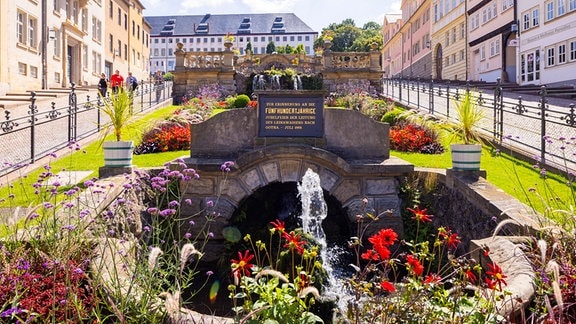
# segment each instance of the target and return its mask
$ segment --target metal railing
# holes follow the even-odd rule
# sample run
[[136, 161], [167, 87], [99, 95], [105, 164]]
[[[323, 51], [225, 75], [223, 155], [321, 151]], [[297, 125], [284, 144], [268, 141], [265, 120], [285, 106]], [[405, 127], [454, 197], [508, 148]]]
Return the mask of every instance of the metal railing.
[[[77, 90], [73, 83], [69, 93], [55, 98], [51, 101], [42, 100], [42, 96], [35, 92], [31, 92], [30, 104], [4, 110], [4, 116], [0, 120], [0, 177], [33, 163], [51, 153], [67, 147], [71, 144], [98, 133], [107, 122], [106, 115], [100, 112], [104, 104], [96, 89], [92, 91]], [[156, 86], [151, 82], [142, 82], [133, 94], [133, 108], [136, 113], [152, 110], [160, 103], [171, 97], [172, 83], [168, 81]], [[86, 95], [85, 100], [79, 100], [79, 96]]]
[[[466, 91], [472, 91], [479, 105], [485, 112], [485, 116], [481, 123], [481, 127], [488, 138], [494, 143], [511, 150], [545, 166], [573, 174], [576, 169], [576, 112], [574, 103], [569, 99], [562, 98], [546, 86], [524, 87], [520, 91], [531, 93], [519, 93], [520, 88], [501, 84], [499, 80], [492, 84], [482, 83], [474, 84], [460, 82], [451, 84], [450, 82], [438, 83], [429, 80], [423, 81], [418, 80], [384, 79], [383, 94], [399, 103], [442, 118], [453, 119], [455, 106]], [[573, 92], [576, 98], [576, 88]]]

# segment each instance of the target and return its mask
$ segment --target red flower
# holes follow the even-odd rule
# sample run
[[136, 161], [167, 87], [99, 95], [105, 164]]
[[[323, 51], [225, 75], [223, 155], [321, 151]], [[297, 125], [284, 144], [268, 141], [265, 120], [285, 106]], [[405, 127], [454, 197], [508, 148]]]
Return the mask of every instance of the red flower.
[[456, 249], [458, 244], [461, 242], [460, 238], [457, 233], [451, 233], [447, 239], [447, 244], [449, 248], [451, 248]]
[[494, 286], [497, 282], [500, 291], [502, 291], [502, 283], [507, 286], [507, 282], [504, 279], [508, 277], [502, 273], [502, 270], [500, 266], [495, 263], [489, 263], [487, 264], [490, 269], [489, 271], [486, 271], [486, 273], [490, 278]]
[[307, 243], [305, 241], [301, 240], [300, 234], [295, 234], [294, 232], [290, 232], [290, 233], [286, 232], [282, 233], [283, 238], [287, 240], [287, 244], [286, 242], [283, 247], [288, 248], [292, 251], [296, 250], [298, 254], [302, 255], [304, 250], [303, 246]]
[[379, 260], [379, 256], [377, 252], [372, 249], [368, 250], [362, 254], [361, 253], [361, 258], [365, 260], [370, 260], [375, 261]]
[[271, 221], [270, 223], [275, 231], [279, 231], [280, 233], [284, 233], [285, 231], [285, 223], [282, 221], [277, 219], [276, 221]]
[[431, 273], [431, 274], [426, 275], [424, 280], [424, 284], [436, 284], [440, 283], [442, 279], [439, 275]]
[[408, 255], [406, 258], [407, 263], [409, 267], [416, 276], [420, 276], [423, 273], [424, 269], [423, 265], [420, 262], [416, 257], [412, 255]]
[[468, 269], [465, 273], [468, 280], [470, 282], [473, 284], [475, 284], [477, 279], [477, 277], [472, 270]]
[[493, 290], [494, 289], [496, 288], [495, 283], [496, 285], [496, 282], [491, 280], [490, 278], [486, 277], [485, 280], [485, 282], [488, 288]]
[[394, 244], [398, 237], [397, 233], [392, 229], [388, 228], [389, 229], [382, 229], [377, 233], [368, 238], [368, 241], [372, 243], [374, 245], [390, 246]]
[[380, 286], [384, 291], [391, 292], [395, 292], [395, 287], [392, 283], [387, 280], [383, 280], [380, 284]]
[[232, 273], [236, 278], [240, 279], [242, 275], [250, 276], [250, 271], [254, 265], [249, 262], [254, 258], [254, 255], [249, 252], [251, 251], [246, 250], [243, 256], [241, 252], [238, 252], [238, 260], [233, 259], [231, 260], [232, 264], [232, 269], [233, 269]]
[[420, 209], [419, 205], [418, 207], [417, 205], [415, 209], [409, 208], [406, 209], [410, 211], [413, 213], [414, 213], [414, 217], [411, 218], [414, 219], [418, 222], [423, 222], [421, 223], [427, 222], [431, 222], [432, 220], [433, 215], [426, 214], [427, 209]]

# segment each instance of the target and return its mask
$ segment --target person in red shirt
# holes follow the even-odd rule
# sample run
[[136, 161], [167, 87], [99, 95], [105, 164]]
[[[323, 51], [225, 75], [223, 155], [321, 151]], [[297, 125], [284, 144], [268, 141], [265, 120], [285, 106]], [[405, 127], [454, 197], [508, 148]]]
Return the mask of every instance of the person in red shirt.
[[119, 74], [119, 70], [115, 70], [115, 72], [110, 78], [110, 85], [113, 92], [115, 95], [118, 91], [118, 87], [119, 87], [123, 86], [124, 78]]

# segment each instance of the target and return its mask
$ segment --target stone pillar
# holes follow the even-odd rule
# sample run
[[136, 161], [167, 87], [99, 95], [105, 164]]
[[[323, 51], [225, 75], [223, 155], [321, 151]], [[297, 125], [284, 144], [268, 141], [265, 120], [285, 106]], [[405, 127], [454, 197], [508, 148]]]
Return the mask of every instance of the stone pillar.
[[184, 71], [185, 69], [184, 63], [185, 59], [186, 53], [183, 49], [183, 43], [179, 42], [178, 44], [177, 42], [177, 48], [174, 54], [176, 57], [175, 67], [175, 71], [179, 72], [180, 71]]

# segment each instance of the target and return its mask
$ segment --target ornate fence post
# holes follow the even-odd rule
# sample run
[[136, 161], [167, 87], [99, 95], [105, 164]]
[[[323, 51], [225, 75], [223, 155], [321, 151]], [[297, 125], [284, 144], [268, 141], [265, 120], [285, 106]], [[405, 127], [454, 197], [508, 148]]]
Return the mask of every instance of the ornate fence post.
[[68, 123], [68, 142], [76, 141], [77, 135], [77, 95], [75, 91], [75, 84], [73, 81], [71, 84], [71, 91], [69, 95]]
[[541, 143], [541, 163], [544, 164], [546, 163], [546, 141], [545, 137], [547, 133], [546, 130], [546, 122], [547, 112], [546, 114], [547, 106], [547, 101], [546, 97], [547, 93], [547, 89], [544, 84], [539, 91], [540, 98], [539, 109], [540, 107], [541, 127], [541, 137], [540, 135]]
[[[29, 121], [31, 126], [30, 135], [30, 155], [31, 161], [33, 164], [36, 160], [35, 155], [35, 130], [36, 120], [37, 122], [36, 114], [38, 113], [38, 109], [36, 103], [36, 92], [32, 91], [31, 94], [31, 98], [30, 100], [31, 102], [29, 106], [28, 114], [30, 117]], [[8, 117], [8, 113], [6, 116]]]
[[419, 111], [420, 108], [420, 94], [419, 90], [420, 86], [420, 77], [418, 77], [416, 81], [417, 83], [416, 87], [417, 99], [417, 107]]
[[433, 79], [431, 79], [429, 85], [429, 89], [428, 93], [429, 97], [429, 113], [432, 115], [434, 115], [434, 99], [433, 82], [434, 82]]
[[446, 87], [446, 101], [447, 113], [447, 117], [451, 116], [450, 115], [449, 110], [450, 112], [450, 80], [447, 80]]
[[500, 78], [497, 78], [497, 85], [494, 91], [494, 101], [493, 106], [494, 104], [493, 123], [493, 135], [501, 144], [503, 136], [503, 95], [502, 91], [503, 91]]
[[403, 80], [399, 79], [399, 102], [402, 103], [402, 81]]

